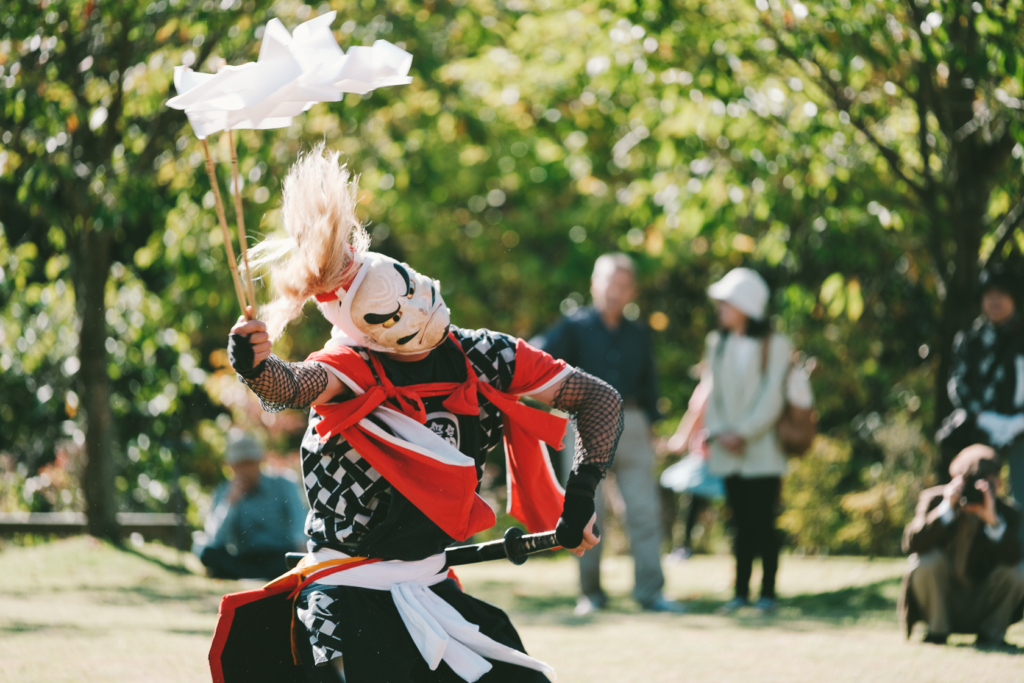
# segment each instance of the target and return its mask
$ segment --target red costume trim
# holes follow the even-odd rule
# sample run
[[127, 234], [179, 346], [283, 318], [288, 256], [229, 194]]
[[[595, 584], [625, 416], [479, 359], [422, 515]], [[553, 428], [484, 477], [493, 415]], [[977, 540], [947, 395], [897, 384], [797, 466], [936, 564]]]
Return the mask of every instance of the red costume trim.
[[[313, 406], [323, 418], [316, 428], [323, 440], [339, 434], [389, 482], [451, 537], [462, 541], [496, 523], [492, 509], [477, 495], [476, 467], [456, 465], [436, 457], [410, 442], [366, 428], [360, 421], [383, 404], [423, 424], [427, 420], [422, 396], [448, 396], [442, 404], [455, 415], [478, 415], [481, 396], [502, 412], [510, 491], [509, 512], [526, 525], [530, 533], [553, 529], [561, 513], [563, 493], [554, 477], [543, 443], [561, 450], [566, 419], [520, 404], [518, 396], [538, 391], [555, 380], [566, 369], [566, 364], [518, 339], [516, 351], [516, 368], [510, 388], [505, 393], [480, 380], [467, 359], [467, 380], [462, 383], [433, 383], [396, 388], [386, 377], [378, 359], [371, 352], [369, 365], [352, 347], [332, 346], [309, 356], [308, 361], [322, 362], [343, 374], [365, 392], [347, 401]], [[458, 339], [451, 333], [448, 337], [458, 345]]]
[[[288, 602], [291, 607], [291, 640], [289, 644], [294, 665], [300, 664], [296, 641], [297, 633], [295, 602], [301, 590], [311, 583], [331, 574], [364, 565], [382, 561], [375, 558], [350, 558], [342, 561], [331, 561], [318, 565], [305, 566], [301, 564], [291, 571], [281, 576], [259, 589], [229, 594], [222, 597], [219, 608], [218, 621], [208, 657], [213, 683], [225, 683], [222, 657], [229, 638], [236, 611], [240, 607], [256, 601], [271, 598], [286, 593]], [[275, 641], [264, 645], [279, 650], [286, 645]]]

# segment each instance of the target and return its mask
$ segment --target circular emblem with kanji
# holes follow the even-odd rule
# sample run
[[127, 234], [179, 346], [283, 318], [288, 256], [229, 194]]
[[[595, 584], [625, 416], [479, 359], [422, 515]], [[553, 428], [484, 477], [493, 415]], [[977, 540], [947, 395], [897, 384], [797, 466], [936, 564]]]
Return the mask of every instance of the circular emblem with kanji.
[[460, 440], [459, 425], [457, 417], [451, 413], [442, 411], [440, 412], [428, 413], [426, 421], [426, 426], [439, 436], [444, 439], [455, 448], [458, 449], [460, 445]]

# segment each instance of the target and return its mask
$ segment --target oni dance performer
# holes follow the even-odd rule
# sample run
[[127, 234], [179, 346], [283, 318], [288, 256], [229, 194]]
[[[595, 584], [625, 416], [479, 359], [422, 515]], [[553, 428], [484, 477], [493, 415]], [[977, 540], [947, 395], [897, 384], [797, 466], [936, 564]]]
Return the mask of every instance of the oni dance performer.
[[[283, 218], [289, 239], [267, 241], [256, 250], [257, 261], [275, 260], [271, 275], [278, 297], [263, 311], [266, 322], [239, 320], [228, 341], [232, 365], [269, 411], [312, 408], [302, 447], [303, 478], [310, 507], [305, 529], [310, 538], [307, 560], [336, 570], [304, 586], [297, 595], [295, 612], [307, 681], [387, 682], [430, 681], [543, 681], [550, 667], [526, 655], [519, 636], [503, 611], [464, 594], [446, 567], [444, 548], [495, 524], [494, 512], [477, 494], [485, 454], [504, 440], [508, 468], [510, 512], [536, 532], [555, 527], [560, 544], [578, 554], [594, 546], [594, 491], [611, 462], [622, 428], [621, 398], [611, 386], [504, 333], [453, 327], [437, 282], [388, 257], [368, 251], [368, 240], [355, 215], [355, 185], [335, 154], [319, 148], [299, 159], [284, 182]], [[333, 328], [331, 342], [301, 363], [288, 363], [270, 353], [272, 343], [312, 296]], [[570, 414], [577, 425], [577, 457], [563, 495], [554, 478], [543, 442], [558, 449], [566, 420], [518, 403], [525, 395]]]

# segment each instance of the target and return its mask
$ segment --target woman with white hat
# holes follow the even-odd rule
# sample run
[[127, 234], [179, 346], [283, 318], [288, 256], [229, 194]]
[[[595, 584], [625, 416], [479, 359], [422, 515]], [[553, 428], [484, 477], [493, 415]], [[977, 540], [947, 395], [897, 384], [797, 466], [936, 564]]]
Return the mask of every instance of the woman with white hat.
[[754, 558], [761, 556], [763, 573], [760, 595], [755, 607], [762, 612], [770, 612], [776, 607], [775, 584], [780, 544], [775, 522], [780, 500], [781, 480], [788, 463], [776, 437], [776, 426], [784, 410], [786, 381], [791, 361], [792, 345], [783, 335], [772, 333], [766, 314], [770, 289], [759, 274], [747, 268], [735, 268], [708, 289], [709, 297], [716, 302], [718, 328], [707, 336], [704, 355], [704, 380], [710, 383], [711, 393], [706, 406], [705, 421], [710, 447], [708, 466], [710, 474], [724, 477], [727, 503], [732, 512], [736, 566], [735, 596], [721, 610], [728, 613], [749, 605], [749, 584]]

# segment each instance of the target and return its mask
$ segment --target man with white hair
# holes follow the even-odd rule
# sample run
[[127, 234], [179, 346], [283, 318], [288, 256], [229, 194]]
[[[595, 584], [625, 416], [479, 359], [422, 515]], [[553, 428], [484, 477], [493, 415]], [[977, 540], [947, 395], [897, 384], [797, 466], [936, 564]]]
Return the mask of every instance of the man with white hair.
[[271, 579], [286, 571], [284, 554], [290, 551], [303, 550], [306, 538], [303, 528], [306, 512], [296, 482], [286, 477], [263, 473], [261, 469], [264, 453], [259, 443], [250, 436], [244, 435], [229, 442], [226, 458], [233, 477], [218, 488], [205, 527], [208, 543], [194, 549], [212, 577], [230, 579]]
[[[611, 253], [600, 256], [595, 263], [591, 283], [593, 306], [581, 308], [532, 341], [553, 356], [604, 380], [618, 390], [623, 399], [625, 425], [611, 470], [626, 507], [626, 523], [635, 570], [634, 598], [646, 611], [683, 612], [683, 605], [663, 598], [664, 577], [660, 563], [662, 534], [658, 491], [653, 475], [652, 424], [659, 418], [656, 374], [648, 329], [643, 325], [624, 316], [625, 308], [636, 298], [635, 264], [625, 253]], [[599, 545], [580, 558], [581, 595], [575, 613], [585, 614], [604, 607], [607, 601], [600, 579], [601, 550]], [[601, 495], [597, 495], [599, 523], [603, 513]], [[567, 456], [572, 457], [572, 449], [566, 449]]]

